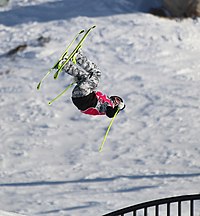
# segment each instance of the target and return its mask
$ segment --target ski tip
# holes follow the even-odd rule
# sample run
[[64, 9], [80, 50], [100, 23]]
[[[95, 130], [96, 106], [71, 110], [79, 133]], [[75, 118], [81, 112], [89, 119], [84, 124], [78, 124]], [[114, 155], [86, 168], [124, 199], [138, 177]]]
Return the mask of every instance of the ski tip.
[[41, 82], [39, 82], [37, 86], [37, 90], [39, 90], [41, 85]]
[[97, 25], [93, 25], [92, 28], [95, 28], [96, 26]]
[[58, 77], [58, 73], [57, 71], [54, 75], [54, 79], [57, 79]]
[[52, 101], [49, 101], [48, 103], [49, 107], [52, 103]]
[[78, 33], [81, 34], [85, 32], [85, 30], [82, 30]]
[[99, 148], [99, 153], [101, 153], [103, 149], [101, 148]]

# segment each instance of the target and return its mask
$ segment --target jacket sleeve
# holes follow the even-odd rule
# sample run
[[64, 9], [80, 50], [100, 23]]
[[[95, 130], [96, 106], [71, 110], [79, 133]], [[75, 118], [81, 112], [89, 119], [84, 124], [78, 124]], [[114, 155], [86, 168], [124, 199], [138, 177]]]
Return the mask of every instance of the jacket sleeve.
[[116, 105], [113, 109], [111, 106], [107, 106], [106, 112], [106, 116], [108, 116], [110, 118], [114, 117], [114, 116], [118, 109], [118, 108]]

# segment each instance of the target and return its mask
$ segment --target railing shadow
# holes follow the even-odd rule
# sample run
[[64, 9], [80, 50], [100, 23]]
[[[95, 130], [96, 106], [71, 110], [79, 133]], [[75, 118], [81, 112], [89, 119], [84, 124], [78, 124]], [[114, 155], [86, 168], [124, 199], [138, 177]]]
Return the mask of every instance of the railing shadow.
[[105, 178], [85, 179], [72, 180], [60, 181], [42, 181], [22, 182], [4, 183], [0, 183], [0, 187], [33, 187], [46, 186], [50, 186], [55, 185], [53, 186], [60, 185], [68, 184], [87, 183], [91, 183], [106, 182], [110, 182], [121, 179], [137, 180], [140, 179], [162, 179], [177, 178], [175, 179], [181, 178], [181, 179], [185, 178], [189, 178], [200, 177], [200, 173], [190, 173], [188, 174], [162, 174], [142, 175], [131, 175], [133, 176], [122, 175], [111, 177]]

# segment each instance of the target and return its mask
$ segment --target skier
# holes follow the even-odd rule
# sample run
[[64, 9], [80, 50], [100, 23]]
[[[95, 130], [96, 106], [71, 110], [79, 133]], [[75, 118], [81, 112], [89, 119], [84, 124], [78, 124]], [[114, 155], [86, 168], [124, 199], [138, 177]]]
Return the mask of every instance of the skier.
[[101, 76], [101, 72], [97, 66], [92, 62], [83, 54], [82, 50], [79, 49], [75, 55], [73, 59], [75, 59], [76, 63], [75, 65], [71, 60], [64, 66], [63, 70], [70, 75], [74, 77], [76, 85], [72, 92], [72, 100], [74, 104], [82, 113], [92, 115], [105, 115], [110, 118], [114, 117], [115, 113], [119, 110], [123, 110], [125, 107], [123, 100], [118, 96], [111, 96], [109, 97], [99, 91], [95, 91], [98, 85]]

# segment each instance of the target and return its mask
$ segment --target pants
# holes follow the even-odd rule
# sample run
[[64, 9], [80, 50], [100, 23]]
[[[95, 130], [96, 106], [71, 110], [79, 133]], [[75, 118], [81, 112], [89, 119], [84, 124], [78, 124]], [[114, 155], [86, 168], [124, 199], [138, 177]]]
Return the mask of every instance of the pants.
[[72, 92], [72, 97], [75, 98], [83, 97], [88, 95], [94, 91], [97, 87], [100, 80], [101, 74], [101, 72], [94, 63], [87, 59], [87, 57], [83, 55], [84, 54], [80, 51], [79, 51], [76, 56], [76, 60], [77, 64], [75, 64], [70, 61], [65, 65], [63, 69], [64, 69], [65, 72], [74, 77], [77, 85], [75, 87]]

